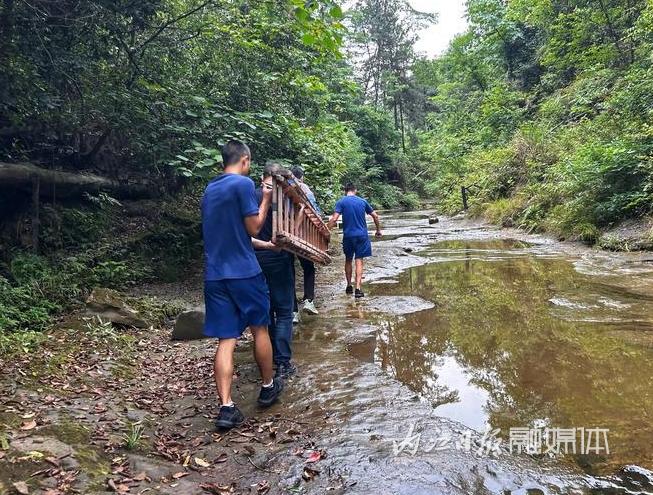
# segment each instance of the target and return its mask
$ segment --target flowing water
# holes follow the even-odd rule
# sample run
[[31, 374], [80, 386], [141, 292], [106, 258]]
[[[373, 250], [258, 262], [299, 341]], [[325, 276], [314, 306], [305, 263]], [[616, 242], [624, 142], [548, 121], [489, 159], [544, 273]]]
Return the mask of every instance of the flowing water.
[[[295, 394], [296, 403], [332, 419], [343, 428], [332, 437], [331, 456], [350, 467], [341, 474], [352, 479], [361, 493], [377, 490], [384, 493], [600, 493], [643, 493], [653, 487], [653, 478], [639, 467], [653, 470], [653, 256], [605, 253], [541, 238], [447, 219], [430, 227], [424, 214], [397, 214], [385, 219], [387, 237], [375, 243], [376, 255], [364, 281], [368, 297], [359, 303], [344, 295], [338, 282], [323, 298], [323, 317], [306, 322], [300, 329], [297, 347], [298, 360], [309, 376]], [[395, 455], [394, 449], [413, 424], [422, 435], [461, 436], [468, 432], [500, 431], [504, 452], [495, 458], [449, 446], [438, 449], [419, 449], [411, 455]], [[577, 454], [546, 456], [505, 453], [511, 427], [543, 432], [556, 428], [575, 428]], [[590, 445], [607, 446], [609, 450], [580, 453]]]

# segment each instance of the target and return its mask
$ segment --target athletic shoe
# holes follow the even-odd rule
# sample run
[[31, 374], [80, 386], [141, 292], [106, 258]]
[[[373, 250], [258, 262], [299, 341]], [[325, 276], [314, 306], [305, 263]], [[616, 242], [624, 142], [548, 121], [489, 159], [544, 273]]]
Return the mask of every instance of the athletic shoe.
[[293, 312], [293, 319], [292, 323], [295, 325], [300, 323], [301, 321], [301, 317], [299, 312]]
[[356, 289], [355, 292], [355, 298], [362, 298], [364, 297], [364, 293], [363, 292], [361, 289]]
[[306, 299], [303, 303], [302, 308], [303, 311], [310, 314], [314, 315], [318, 315], [319, 313], [316, 308], [313, 300]]
[[226, 406], [222, 406], [216, 419], [215, 424], [217, 428], [222, 429], [230, 429], [235, 427], [241, 424], [245, 421], [245, 417], [237, 407], [234, 405], [230, 407]]
[[346, 294], [350, 295], [353, 294], [354, 291], [353, 286], [349, 285], [346, 288]]
[[282, 363], [277, 366], [275, 377], [280, 377], [286, 379], [295, 374], [297, 370], [296, 366], [291, 362], [287, 363]]
[[259, 406], [264, 407], [268, 407], [272, 405], [277, 400], [280, 395], [283, 388], [283, 380], [279, 377], [275, 377], [273, 381], [273, 385], [270, 387], [262, 387], [258, 398], [258, 402]]

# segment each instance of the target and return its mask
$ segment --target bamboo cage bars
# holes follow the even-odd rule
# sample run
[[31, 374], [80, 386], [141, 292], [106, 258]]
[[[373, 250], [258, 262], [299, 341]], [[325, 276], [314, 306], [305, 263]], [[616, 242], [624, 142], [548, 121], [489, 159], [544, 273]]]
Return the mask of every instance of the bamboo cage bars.
[[330, 239], [330, 231], [313, 207], [298, 183], [292, 175], [287, 176], [278, 174], [274, 176], [272, 184], [273, 242], [283, 249], [324, 266], [332, 261], [327, 252]]

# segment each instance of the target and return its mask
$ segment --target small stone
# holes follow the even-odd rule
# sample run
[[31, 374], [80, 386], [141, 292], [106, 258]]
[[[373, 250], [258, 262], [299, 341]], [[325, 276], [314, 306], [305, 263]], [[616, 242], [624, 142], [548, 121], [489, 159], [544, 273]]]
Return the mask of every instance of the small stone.
[[192, 340], [197, 340], [205, 338], [203, 331], [204, 329], [205, 313], [203, 307], [197, 307], [195, 309], [183, 312], [179, 315], [175, 323], [172, 334], [172, 339], [185, 341]]
[[428, 220], [430, 225], [439, 223], [439, 218], [436, 216], [430, 216]]

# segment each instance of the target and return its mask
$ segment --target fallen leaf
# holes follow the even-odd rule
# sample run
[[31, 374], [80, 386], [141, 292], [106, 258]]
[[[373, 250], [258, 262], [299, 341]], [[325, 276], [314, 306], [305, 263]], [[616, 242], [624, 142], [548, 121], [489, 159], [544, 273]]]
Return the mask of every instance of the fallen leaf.
[[140, 473], [139, 473], [133, 477], [133, 480], [136, 481], [144, 481], [147, 477], [146, 473], [144, 471]]
[[191, 473], [185, 472], [176, 472], [178, 473], [174, 473], [172, 476], [173, 479], [179, 479], [189, 475]]
[[23, 481], [19, 481], [21, 482], [17, 482], [13, 483], [13, 486], [17, 492], [21, 495], [29, 495], [29, 488], [27, 484]]
[[200, 484], [200, 488], [214, 495], [229, 495], [234, 493], [234, 489], [233, 485], [219, 485], [214, 483]]
[[113, 491], [121, 494], [129, 492], [130, 490], [129, 486], [125, 484], [117, 484], [111, 479], [109, 479], [107, 483], [108, 487]]
[[313, 463], [318, 462], [321, 458], [321, 452], [319, 451], [312, 451], [309, 456], [305, 462], [308, 463]]
[[37, 424], [35, 420], [30, 420], [32, 421], [27, 421], [23, 422], [20, 428], [20, 429], [25, 431], [34, 429], [37, 425]]
[[257, 493], [262, 495], [268, 493], [270, 489], [270, 484], [267, 480], [263, 480], [256, 485]]
[[226, 462], [228, 458], [227, 454], [223, 452], [219, 455], [213, 461], [214, 464]]
[[195, 464], [200, 467], [207, 468], [211, 466], [211, 464], [202, 458], [196, 457], [194, 459]]

